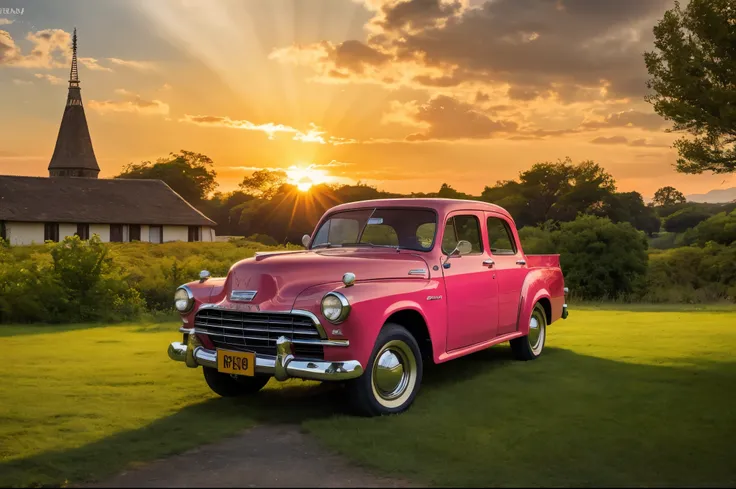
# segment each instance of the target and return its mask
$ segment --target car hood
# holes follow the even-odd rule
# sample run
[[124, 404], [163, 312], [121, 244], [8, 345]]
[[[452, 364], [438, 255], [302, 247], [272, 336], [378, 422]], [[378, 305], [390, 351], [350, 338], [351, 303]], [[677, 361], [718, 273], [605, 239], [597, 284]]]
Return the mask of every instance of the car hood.
[[347, 271], [356, 275], [356, 284], [366, 280], [389, 279], [429, 278], [428, 265], [419, 254], [406, 250], [351, 249], [350, 248], [303, 251], [264, 253], [258, 253], [255, 257], [242, 260], [232, 266], [218, 297], [212, 297], [214, 302], [225, 301], [230, 302], [232, 291], [246, 298], [255, 291], [253, 299], [238, 301], [258, 310], [290, 310], [299, 294], [308, 287], [333, 282], [339, 282]]

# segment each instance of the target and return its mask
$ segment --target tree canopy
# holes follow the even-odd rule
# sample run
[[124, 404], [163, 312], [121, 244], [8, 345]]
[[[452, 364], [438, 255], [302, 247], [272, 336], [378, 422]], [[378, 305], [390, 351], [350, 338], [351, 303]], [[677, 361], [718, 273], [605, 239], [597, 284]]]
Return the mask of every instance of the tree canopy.
[[193, 204], [199, 204], [217, 187], [216, 172], [212, 169], [213, 163], [209, 157], [203, 154], [184, 150], [181, 150], [177, 153], [172, 153], [167, 157], [157, 159], [155, 163], [150, 161], [128, 164], [116, 178], [133, 179], [158, 179], [163, 181], [186, 200]]
[[655, 51], [645, 53], [645, 63], [651, 78], [646, 85], [655, 92], [646, 97], [656, 112], [674, 124], [672, 130], [689, 132], [692, 138], [683, 137], [674, 143], [680, 156], [676, 164], [677, 171], [695, 174], [710, 171], [717, 173], [728, 173], [736, 171], [736, 54], [736, 8], [733, 0], [691, 0], [683, 11], [677, 1], [675, 7], [667, 12], [654, 28]]
[[686, 202], [685, 196], [678, 190], [671, 186], [665, 186], [656, 191], [653, 198], [654, 205], [667, 206], [684, 203]]

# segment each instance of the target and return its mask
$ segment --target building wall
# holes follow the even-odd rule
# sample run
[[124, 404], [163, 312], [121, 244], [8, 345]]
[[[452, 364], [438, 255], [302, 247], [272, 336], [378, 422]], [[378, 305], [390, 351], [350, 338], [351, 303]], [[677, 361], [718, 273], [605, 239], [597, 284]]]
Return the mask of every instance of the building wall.
[[6, 222], [6, 235], [11, 245], [17, 245], [44, 244], [44, 224], [42, 223], [14, 222]]
[[[14, 222], [6, 221], [6, 234], [10, 244], [16, 246], [21, 245], [44, 244], [44, 223]], [[188, 226], [176, 226], [164, 225], [163, 230], [163, 242], [181, 241], [188, 242]], [[110, 224], [89, 224], [89, 235], [98, 234], [102, 242], [110, 242]], [[77, 223], [59, 223], [59, 239], [63, 240], [66, 236], [73, 236], [77, 230]], [[216, 240], [215, 230], [208, 226], [200, 226], [200, 241], [211, 242]], [[141, 242], [148, 242], [150, 226], [141, 224]], [[129, 238], [129, 226], [123, 226], [123, 237], [126, 242]]]
[[163, 226], [163, 242], [178, 241], [188, 241], [188, 226]]
[[77, 229], [77, 224], [59, 223], [59, 239], [62, 240], [68, 236], [72, 236], [76, 233]]
[[102, 242], [109, 242], [110, 238], [110, 228], [109, 224], [90, 224], [89, 229], [89, 235], [91, 238], [94, 234], [98, 234]]

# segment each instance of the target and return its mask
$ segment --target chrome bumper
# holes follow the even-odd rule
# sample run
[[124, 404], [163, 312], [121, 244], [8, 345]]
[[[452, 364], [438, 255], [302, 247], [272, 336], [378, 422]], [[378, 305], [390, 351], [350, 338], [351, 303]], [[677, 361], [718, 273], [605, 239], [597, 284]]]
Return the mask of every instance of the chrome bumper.
[[[354, 360], [339, 362], [303, 360], [294, 357], [292, 343], [283, 336], [277, 339], [277, 356], [256, 355], [255, 373], [271, 375], [281, 382], [290, 378], [298, 378], [322, 381], [336, 381], [352, 379], [360, 376], [363, 372], [363, 368], [359, 362]], [[184, 362], [188, 367], [195, 368], [199, 366], [217, 368], [217, 352], [203, 347], [193, 334], [187, 334], [188, 340], [186, 344], [179, 342], [172, 342], [168, 348], [168, 355], [173, 360]]]

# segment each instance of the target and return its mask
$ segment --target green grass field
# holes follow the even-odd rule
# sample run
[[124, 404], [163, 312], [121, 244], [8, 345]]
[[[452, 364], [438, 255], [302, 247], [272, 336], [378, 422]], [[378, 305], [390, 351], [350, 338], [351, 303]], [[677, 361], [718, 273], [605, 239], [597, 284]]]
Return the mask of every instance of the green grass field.
[[514, 362], [505, 344], [443, 365], [427, 367], [422, 391], [410, 411], [401, 416], [367, 419], [347, 415], [339, 388], [298, 381], [271, 384], [257, 398], [232, 400], [215, 398], [204, 384], [200, 369], [192, 370], [168, 360], [165, 351], [168, 342], [178, 337], [175, 323], [107, 327], [0, 326], [3, 359], [0, 363], [0, 485], [59, 485], [97, 479], [128, 467], [214, 440], [258, 423], [297, 422], [332, 449], [380, 473], [436, 485], [507, 486], [736, 486], [736, 416], [736, 315], [733, 308], [662, 312], [588, 309], [572, 310], [570, 318], [550, 326], [546, 352], [537, 362]]

